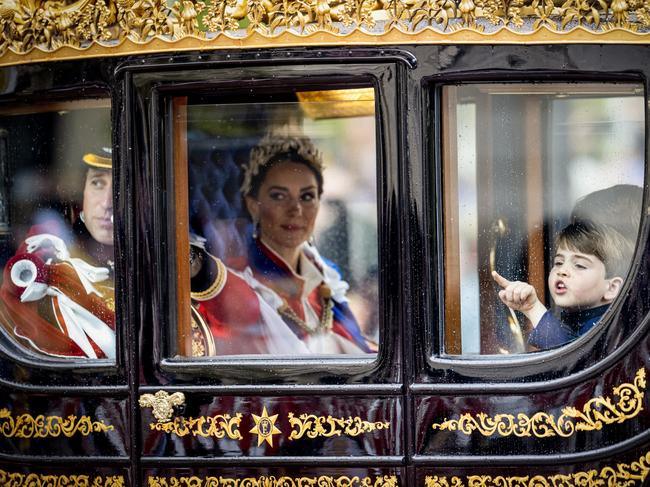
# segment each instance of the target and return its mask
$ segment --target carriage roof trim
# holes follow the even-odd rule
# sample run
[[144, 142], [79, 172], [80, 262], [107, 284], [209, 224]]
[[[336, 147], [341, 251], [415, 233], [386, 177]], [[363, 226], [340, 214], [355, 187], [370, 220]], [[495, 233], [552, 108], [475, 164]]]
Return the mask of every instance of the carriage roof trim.
[[506, 43], [529, 44], [556, 43], [647, 43], [650, 38], [650, 8], [644, 0], [600, 0], [588, 4], [581, 0], [358, 0], [216, 0], [212, 2], [181, 0], [81, 0], [71, 3], [54, 0], [0, 0], [0, 23], [3, 33], [0, 42], [0, 66], [53, 60], [206, 49], [312, 46], [438, 43], [446, 44], [479, 43]]

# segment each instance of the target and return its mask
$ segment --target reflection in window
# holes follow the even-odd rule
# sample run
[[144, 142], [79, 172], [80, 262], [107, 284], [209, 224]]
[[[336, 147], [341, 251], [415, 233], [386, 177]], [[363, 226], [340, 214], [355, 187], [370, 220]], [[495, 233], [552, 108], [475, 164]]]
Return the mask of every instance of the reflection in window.
[[[179, 303], [179, 309], [191, 309], [191, 316], [179, 316], [179, 348], [191, 356], [274, 355], [279, 356], [348, 354], [363, 355], [377, 351], [377, 233], [374, 95], [372, 88], [314, 92], [304, 92], [262, 97], [258, 101], [190, 100], [187, 105], [175, 100], [177, 115], [186, 111], [186, 119], [175, 127], [175, 148], [177, 189], [187, 177], [185, 203], [177, 198], [177, 214], [189, 217], [190, 269], [183, 270], [185, 252], [180, 235], [177, 242], [180, 301], [184, 297], [185, 275], [190, 275], [191, 302]], [[187, 176], [180, 174], [179, 167], [189, 167]]]
[[634, 84], [480, 84], [443, 87], [443, 132], [445, 241], [445, 350], [451, 354], [484, 354], [517, 353], [560, 346], [582, 335], [598, 323], [621, 289], [629, 267], [639, 228], [644, 178], [644, 101], [642, 85]]
[[109, 101], [103, 99], [59, 103], [28, 107], [9, 107], [0, 111], [0, 192], [3, 200], [0, 209], [0, 244], [3, 273], [0, 291], [0, 323], [5, 339], [10, 338], [31, 351], [53, 357], [115, 358], [112, 165]]

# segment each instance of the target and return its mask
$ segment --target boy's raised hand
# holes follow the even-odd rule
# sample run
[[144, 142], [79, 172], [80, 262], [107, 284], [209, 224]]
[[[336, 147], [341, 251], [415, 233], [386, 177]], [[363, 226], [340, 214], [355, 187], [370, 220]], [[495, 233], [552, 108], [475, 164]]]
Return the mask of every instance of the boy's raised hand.
[[525, 282], [519, 281], [510, 281], [493, 270], [492, 276], [496, 283], [503, 288], [498, 294], [503, 303], [510, 308], [521, 311], [526, 311], [532, 309], [538, 299], [536, 292], [533, 286]]
[[528, 283], [519, 281], [510, 281], [493, 270], [492, 275], [495, 282], [502, 288], [498, 294], [502, 302], [509, 308], [523, 312], [535, 327], [545, 312], [546, 308], [538, 298], [535, 288]]

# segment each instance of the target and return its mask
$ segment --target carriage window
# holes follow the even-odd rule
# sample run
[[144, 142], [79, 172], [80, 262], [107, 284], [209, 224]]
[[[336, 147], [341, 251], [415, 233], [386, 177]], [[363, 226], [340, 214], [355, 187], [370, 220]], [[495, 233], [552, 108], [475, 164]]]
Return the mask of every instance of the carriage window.
[[105, 99], [54, 103], [0, 108], [0, 245], [3, 270], [0, 289], [0, 333], [5, 344], [21, 346], [26, 352], [55, 357], [99, 359], [115, 359], [112, 157], [111, 150], [110, 100]]
[[183, 356], [289, 356], [340, 355], [368, 357], [377, 351], [378, 313], [375, 111], [374, 92], [372, 87], [323, 91], [304, 91], [215, 99], [176, 98], [173, 102], [174, 124], [173, 149], [177, 220], [187, 219], [189, 232], [177, 235], [178, 299], [178, 327], [177, 354]]
[[643, 87], [639, 84], [535, 84], [480, 84], [443, 87], [443, 152], [445, 283], [445, 351], [450, 354], [508, 354], [547, 349], [568, 343], [595, 327], [620, 292], [630, 264], [640, 224], [645, 165], [645, 128]]

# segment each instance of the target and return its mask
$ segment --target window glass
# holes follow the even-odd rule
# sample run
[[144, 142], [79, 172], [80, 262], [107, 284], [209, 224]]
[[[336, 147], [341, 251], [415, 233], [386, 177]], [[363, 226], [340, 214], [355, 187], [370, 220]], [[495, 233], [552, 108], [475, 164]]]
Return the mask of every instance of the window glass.
[[[367, 356], [377, 351], [378, 319], [376, 164], [374, 91], [370, 88], [293, 92], [228, 100], [174, 100], [175, 122], [174, 150], [178, 219], [188, 218], [189, 236], [177, 236], [179, 309], [189, 310], [179, 316], [179, 348], [184, 356], [299, 356], [330, 355]], [[190, 259], [183, 258], [189, 248]]]
[[30, 352], [52, 357], [99, 358], [115, 359], [115, 321], [113, 239], [113, 207], [110, 102], [106, 99], [98, 99], [3, 108], [0, 113], [0, 245], [3, 270], [0, 289], [0, 322], [4, 339], [12, 341]]
[[445, 350], [451, 354], [512, 354], [556, 347], [574, 340], [594, 327], [620, 292], [630, 264], [640, 224], [645, 165], [644, 160], [645, 123], [643, 87], [639, 84], [473, 84], [443, 87], [443, 152], [445, 279]]

